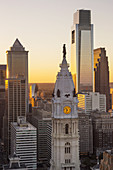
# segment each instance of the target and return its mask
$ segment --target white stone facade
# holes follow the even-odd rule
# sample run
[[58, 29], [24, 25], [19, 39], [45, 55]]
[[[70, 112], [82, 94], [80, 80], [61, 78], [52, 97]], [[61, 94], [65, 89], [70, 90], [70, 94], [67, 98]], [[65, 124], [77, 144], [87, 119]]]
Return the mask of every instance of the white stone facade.
[[50, 170], [78, 170], [80, 169], [79, 152], [79, 141], [78, 126], [78, 122], [77, 105], [78, 101], [75, 95], [74, 85], [73, 82], [71, 74], [68, 69], [68, 65], [64, 54], [64, 56], [61, 66], [60, 64], [61, 69], [62, 70], [58, 73], [54, 91], [53, 97], [52, 122], [52, 149], [51, 162], [51, 166]]

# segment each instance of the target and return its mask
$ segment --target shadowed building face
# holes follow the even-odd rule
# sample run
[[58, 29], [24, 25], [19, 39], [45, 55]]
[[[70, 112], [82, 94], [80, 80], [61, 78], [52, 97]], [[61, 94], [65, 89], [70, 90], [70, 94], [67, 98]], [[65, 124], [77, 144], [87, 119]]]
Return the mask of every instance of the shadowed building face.
[[97, 48], [99, 49], [95, 49], [94, 52], [94, 84], [95, 92], [99, 92], [101, 94], [105, 94], [106, 96], [106, 109], [107, 111], [111, 108], [110, 103], [110, 95], [109, 80], [109, 72], [108, 57], [106, 56], [106, 52], [105, 48]]

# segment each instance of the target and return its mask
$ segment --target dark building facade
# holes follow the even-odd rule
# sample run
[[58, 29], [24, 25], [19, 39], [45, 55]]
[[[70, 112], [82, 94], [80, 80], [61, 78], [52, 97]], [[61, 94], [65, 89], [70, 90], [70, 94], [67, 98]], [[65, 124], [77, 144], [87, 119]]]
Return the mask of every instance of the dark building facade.
[[3, 122], [3, 118], [5, 110], [5, 86], [6, 72], [6, 65], [0, 65], [0, 130], [1, 128], [0, 133], [0, 138], [2, 138], [2, 134]]
[[89, 153], [92, 154], [93, 152], [93, 133], [92, 120], [90, 116], [90, 115], [87, 114], [82, 112], [78, 112], [79, 128], [79, 133], [80, 137], [79, 144], [80, 155], [88, 155]]
[[6, 71], [6, 65], [0, 65], [0, 89], [2, 87], [3, 88], [4, 87], [5, 89], [5, 85]]
[[26, 93], [25, 95], [26, 84], [25, 79], [21, 77], [17, 77], [19, 78], [10, 78], [6, 79], [5, 83], [5, 87], [6, 103], [5, 101], [6, 106], [6, 110], [4, 115], [3, 126], [3, 139], [5, 146], [6, 144], [6, 148], [8, 147], [7, 151], [10, 153], [10, 142], [11, 144], [10, 137], [10, 130], [11, 122], [16, 122], [18, 116], [26, 116]]
[[49, 166], [49, 164], [51, 156], [51, 135], [52, 127], [51, 112], [45, 111], [45, 110], [34, 107], [33, 107], [32, 111], [32, 115], [31, 113], [27, 118], [28, 122], [30, 122], [36, 129], [37, 127], [37, 157], [38, 165], [44, 165]]
[[105, 48], [97, 48], [99, 49], [95, 49], [94, 52], [94, 84], [95, 92], [99, 92], [101, 94], [105, 94], [106, 96], [106, 109], [107, 111], [111, 108], [110, 103], [110, 94], [109, 79], [109, 72], [108, 57], [106, 56], [106, 52]]
[[98, 112], [91, 113], [91, 115], [93, 126], [93, 146], [94, 152], [98, 152], [96, 151], [102, 152], [109, 149], [112, 149], [113, 145], [113, 116], [108, 113], [104, 112], [100, 112], [96, 111]]

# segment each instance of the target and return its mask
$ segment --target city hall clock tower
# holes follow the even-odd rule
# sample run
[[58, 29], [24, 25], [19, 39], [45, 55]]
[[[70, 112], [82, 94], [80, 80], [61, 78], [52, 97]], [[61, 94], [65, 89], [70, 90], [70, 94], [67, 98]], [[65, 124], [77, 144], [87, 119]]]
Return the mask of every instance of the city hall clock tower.
[[63, 59], [62, 64], [60, 64], [61, 69], [58, 73], [52, 100], [52, 152], [51, 159], [50, 164], [51, 162], [51, 166], [50, 170], [80, 170], [79, 151], [79, 142], [78, 125], [78, 121], [77, 106], [78, 102], [77, 98], [75, 94], [75, 89], [71, 74], [68, 69], [69, 65], [67, 64], [66, 57], [66, 49], [64, 44], [63, 49]]

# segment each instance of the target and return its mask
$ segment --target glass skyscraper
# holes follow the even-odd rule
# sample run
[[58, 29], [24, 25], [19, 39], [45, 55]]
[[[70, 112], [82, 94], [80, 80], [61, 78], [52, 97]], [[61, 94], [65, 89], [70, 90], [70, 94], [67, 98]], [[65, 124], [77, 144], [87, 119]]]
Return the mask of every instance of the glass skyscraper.
[[89, 92], [93, 91], [93, 69], [94, 71], [93, 64], [93, 24], [91, 24], [91, 11], [89, 10], [77, 10], [76, 14], [75, 12], [74, 14], [73, 25], [71, 29], [71, 71], [72, 73], [75, 86], [76, 93], [81, 92]]

